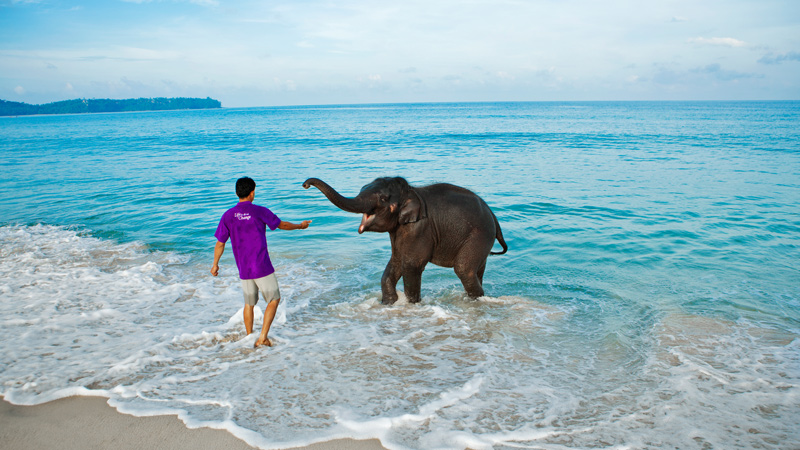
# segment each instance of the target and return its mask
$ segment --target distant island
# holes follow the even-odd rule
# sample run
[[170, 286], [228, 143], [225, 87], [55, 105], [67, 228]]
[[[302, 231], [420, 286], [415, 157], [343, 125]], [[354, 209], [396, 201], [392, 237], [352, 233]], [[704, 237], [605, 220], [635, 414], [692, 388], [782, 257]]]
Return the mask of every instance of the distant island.
[[190, 109], [208, 109], [221, 108], [221, 101], [209, 98], [139, 98], [135, 99], [114, 100], [110, 99], [79, 99], [62, 101], [38, 105], [0, 100], [0, 116], [14, 116], [44, 114], [69, 114], [113, 112], [152, 111]]

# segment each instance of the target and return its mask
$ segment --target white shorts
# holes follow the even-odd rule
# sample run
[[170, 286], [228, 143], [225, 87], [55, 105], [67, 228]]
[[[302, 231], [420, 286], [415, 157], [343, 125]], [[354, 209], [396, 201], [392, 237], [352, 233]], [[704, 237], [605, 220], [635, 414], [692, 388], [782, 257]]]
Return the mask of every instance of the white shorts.
[[265, 277], [254, 279], [241, 279], [245, 302], [245, 304], [253, 306], [257, 304], [259, 291], [266, 302], [269, 303], [273, 301], [280, 300], [280, 293], [277, 278], [274, 273]]

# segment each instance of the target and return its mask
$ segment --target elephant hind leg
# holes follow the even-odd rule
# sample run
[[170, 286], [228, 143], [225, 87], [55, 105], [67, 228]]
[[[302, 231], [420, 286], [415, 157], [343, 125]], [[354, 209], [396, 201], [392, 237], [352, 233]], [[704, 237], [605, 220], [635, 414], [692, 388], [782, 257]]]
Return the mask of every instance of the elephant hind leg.
[[483, 273], [482, 267], [478, 270], [474, 267], [455, 266], [455, 271], [466, 291], [469, 297], [474, 298], [482, 297], [484, 293], [481, 280]]
[[483, 278], [486, 266], [486, 262], [485, 260], [477, 272], [479, 283], [480, 281], [481, 287], [483, 283]]
[[493, 238], [485, 240], [485, 236], [478, 235], [474, 235], [465, 243], [456, 259], [456, 263], [454, 267], [455, 272], [461, 281], [469, 297], [476, 298], [484, 296], [483, 281], [483, 277], [485, 270], [488, 256], [493, 242]]

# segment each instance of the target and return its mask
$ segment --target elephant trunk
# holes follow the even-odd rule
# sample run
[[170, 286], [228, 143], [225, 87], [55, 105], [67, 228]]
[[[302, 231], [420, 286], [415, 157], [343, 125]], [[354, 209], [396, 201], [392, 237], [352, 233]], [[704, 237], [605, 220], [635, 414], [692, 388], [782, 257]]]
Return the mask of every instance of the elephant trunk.
[[303, 187], [307, 189], [312, 186], [317, 187], [329, 200], [333, 204], [337, 207], [347, 212], [363, 214], [368, 210], [366, 203], [357, 197], [353, 198], [348, 198], [341, 195], [334, 189], [322, 180], [315, 178], [309, 178], [303, 183]]

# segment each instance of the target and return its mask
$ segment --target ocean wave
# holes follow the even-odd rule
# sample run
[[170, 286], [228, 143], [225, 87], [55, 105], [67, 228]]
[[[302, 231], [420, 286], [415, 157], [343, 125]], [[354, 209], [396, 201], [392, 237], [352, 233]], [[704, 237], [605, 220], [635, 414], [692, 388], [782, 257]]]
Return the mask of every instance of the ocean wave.
[[[389, 448], [490, 448], [567, 445], [576, 449], [601, 446], [689, 446], [701, 441], [730, 448], [791, 441], [798, 410], [792, 400], [800, 386], [800, 374], [789, 369], [800, 356], [798, 334], [699, 316], [650, 312], [649, 327], [605, 321], [588, 327], [595, 299], [614, 295], [574, 286], [591, 303], [559, 306], [523, 296], [486, 297], [472, 302], [450, 288], [418, 304], [380, 305], [378, 293], [353, 291], [333, 281], [348, 274], [282, 258], [281, 283], [286, 293], [274, 331], [275, 348], [256, 350], [242, 331], [239, 285], [235, 277], [213, 279], [181, 253], [154, 251], [139, 243], [115, 243], [76, 229], [40, 225], [2, 227], [2, 355], [1, 394], [14, 403], [35, 404], [70, 395], [100, 395], [121, 411], [138, 415], [177, 414], [189, 425], [223, 428], [262, 448], [281, 448], [339, 437], [378, 438]], [[708, 425], [685, 434], [699, 420]]]

